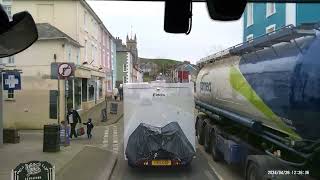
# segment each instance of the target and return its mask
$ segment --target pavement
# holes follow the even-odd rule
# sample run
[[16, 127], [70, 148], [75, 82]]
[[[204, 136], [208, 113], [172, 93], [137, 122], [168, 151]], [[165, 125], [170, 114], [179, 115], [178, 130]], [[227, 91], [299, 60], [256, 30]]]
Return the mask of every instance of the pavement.
[[[93, 121], [95, 126], [103, 126], [112, 124], [119, 120], [119, 119], [123, 114], [123, 101], [118, 101], [110, 100], [111, 99], [107, 100], [107, 120], [103, 122], [102, 121], [102, 117], [101, 113], [102, 109], [106, 108], [106, 104], [104, 100], [102, 103], [98, 104], [93, 108], [92, 108], [89, 110], [80, 114], [82, 121], [84, 122], [88, 120], [88, 118], [92, 118]], [[118, 105], [118, 113], [116, 114], [111, 114], [110, 111], [111, 103], [117, 103]]]
[[[15, 168], [19, 163], [23, 163], [34, 160], [43, 161], [47, 161], [55, 166], [56, 178], [58, 180], [70, 180], [74, 179], [81, 180], [87, 180], [91, 179], [104, 180], [109, 179], [116, 163], [117, 163], [118, 145], [116, 141], [110, 141], [110, 145], [106, 140], [106, 136], [108, 138], [106, 131], [109, 135], [109, 128], [111, 133], [115, 134], [116, 129], [117, 127], [111, 124], [118, 121], [123, 115], [122, 102], [118, 102], [119, 106], [118, 112], [116, 115], [108, 113], [106, 122], [101, 122], [101, 109], [105, 107], [105, 103], [102, 103], [91, 109], [86, 114], [82, 114], [82, 118], [92, 117], [94, 121], [93, 138], [88, 140], [85, 135], [71, 140], [70, 146], [65, 147], [61, 146], [61, 151], [52, 153], [43, 152], [43, 130], [19, 130], [20, 138], [20, 143], [16, 144], [4, 144], [0, 149], [0, 180], [11, 179], [11, 170]], [[110, 134], [110, 139], [112, 138]]]

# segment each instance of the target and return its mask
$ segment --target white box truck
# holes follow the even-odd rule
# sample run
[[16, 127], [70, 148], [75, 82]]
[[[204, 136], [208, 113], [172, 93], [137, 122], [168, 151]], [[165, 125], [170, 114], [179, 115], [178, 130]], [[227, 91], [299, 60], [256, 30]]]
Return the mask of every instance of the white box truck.
[[124, 85], [124, 153], [129, 166], [133, 167], [156, 166], [186, 166], [190, 164], [195, 154], [195, 147], [194, 108], [193, 83], [131, 83]]

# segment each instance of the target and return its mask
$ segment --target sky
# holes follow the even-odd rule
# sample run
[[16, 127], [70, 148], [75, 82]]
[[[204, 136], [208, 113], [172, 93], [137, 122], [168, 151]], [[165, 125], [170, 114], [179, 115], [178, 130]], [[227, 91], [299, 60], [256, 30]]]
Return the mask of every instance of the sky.
[[139, 57], [150, 58], [167, 58], [182, 61], [186, 60], [195, 63], [202, 58], [221, 50], [240, 43], [242, 40], [243, 22], [242, 17], [239, 21], [223, 22], [215, 21], [211, 20], [208, 14], [207, 8], [205, 3], [193, 3], [193, 20], [192, 29], [190, 35], [180, 34], [174, 34], [166, 33], [163, 28], [164, 20], [164, 2], [131, 2], [123, 1], [119, 2], [111, 1], [91, 1], [87, 1], [103, 22], [104, 24], [114, 37], [120, 37], [124, 43], [127, 35], [131, 36], [131, 32], [137, 35], [138, 49]]

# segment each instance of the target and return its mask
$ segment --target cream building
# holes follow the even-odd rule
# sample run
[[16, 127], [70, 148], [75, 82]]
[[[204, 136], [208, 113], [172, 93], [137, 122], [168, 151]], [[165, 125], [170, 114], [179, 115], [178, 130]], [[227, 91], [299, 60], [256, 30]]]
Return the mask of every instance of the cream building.
[[[56, 123], [59, 115], [60, 121], [65, 119], [66, 109], [72, 107], [82, 113], [104, 101], [107, 90], [113, 88], [108, 86], [108, 82], [111, 66], [111, 55], [105, 42], [108, 42], [111, 35], [96, 14], [84, 0], [55, 1], [51, 0], [45, 1], [14, 0], [10, 3], [6, 3], [11, 14], [26, 10], [31, 13], [37, 24], [39, 35], [39, 40], [27, 50], [10, 58], [4, 59], [1, 61], [6, 64], [6, 69], [18, 69], [22, 70], [22, 91], [16, 91], [12, 94], [4, 93], [5, 98], [4, 109], [4, 127], [12, 127], [24, 129], [41, 129], [44, 124]], [[53, 62], [67, 62], [75, 64], [75, 76], [68, 81], [60, 80], [60, 86], [58, 87], [58, 80], [51, 78], [51, 71], [56, 71], [50, 67]], [[59, 104], [57, 102], [58, 88], [60, 93]]]

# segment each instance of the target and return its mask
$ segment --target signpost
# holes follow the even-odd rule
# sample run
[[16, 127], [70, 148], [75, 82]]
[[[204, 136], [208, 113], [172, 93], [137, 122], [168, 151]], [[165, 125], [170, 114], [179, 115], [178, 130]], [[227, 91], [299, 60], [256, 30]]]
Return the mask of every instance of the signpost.
[[[60, 105], [60, 80], [64, 80], [65, 81], [69, 79], [70, 77], [74, 76], [74, 63], [59, 63], [57, 67], [57, 71], [58, 77], [57, 75], [58, 81], [58, 90], [59, 94], [58, 101], [58, 105]], [[65, 119], [64, 124], [64, 146], [66, 146], [68, 145], [67, 134], [67, 122]], [[58, 122], [60, 125], [60, 108], [59, 110], [58, 118]], [[65, 106], [67, 106], [66, 104], [65, 102]], [[65, 108], [66, 110], [67, 112], [67, 108]], [[66, 84], [66, 83], [67, 82], [63, 83]]]
[[36, 179], [43, 180], [55, 180], [55, 167], [50, 164], [49, 162], [43, 161], [29, 161], [31, 162], [23, 163], [19, 164], [16, 168], [12, 170], [11, 179], [14, 180], [38, 180]]

